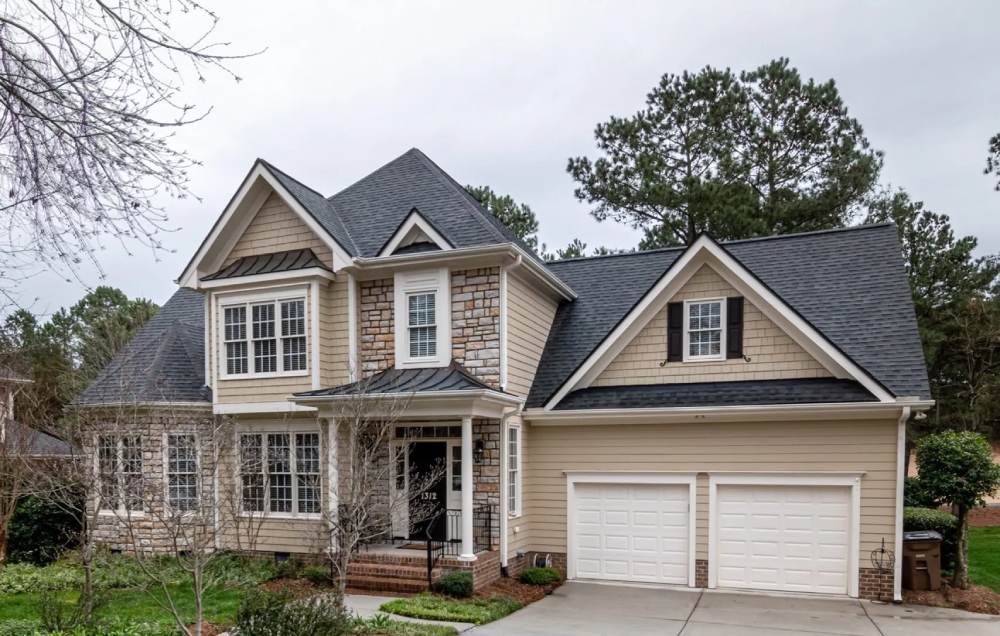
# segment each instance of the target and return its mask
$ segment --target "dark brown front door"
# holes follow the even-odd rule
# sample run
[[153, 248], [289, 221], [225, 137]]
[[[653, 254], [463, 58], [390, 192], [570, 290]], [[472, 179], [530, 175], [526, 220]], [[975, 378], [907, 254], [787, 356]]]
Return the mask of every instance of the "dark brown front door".
[[[409, 445], [410, 488], [420, 490], [410, 494], [411, 539], [422, 540], [428, 538], [428, 527], [431, 526], [430, 538], [445, 541], [447, 533], [447, 521], [445, 517], [447, 498], [445, 467], [447, 448], [447, 442], [414, 442]], [[433, 482], [427, 483], [430, 477], [434, 477]]]

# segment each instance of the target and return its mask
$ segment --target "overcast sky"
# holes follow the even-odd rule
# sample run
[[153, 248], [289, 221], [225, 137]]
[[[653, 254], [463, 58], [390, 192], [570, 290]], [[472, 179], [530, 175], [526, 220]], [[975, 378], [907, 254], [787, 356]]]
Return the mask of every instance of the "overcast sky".
[[[994, 2], [579, 2], [272, 2], [242, 0], [211, 3], [221, 18], [219, 36], [243, 51], [267, 47], [265, 54], [233, 65], [245, 80], [237, 84], [220, 75], [188, 88], [187, 101], [215, 107], [208, 119], [179, 133], [176, 142], [205, 164], [193, 172], [191, 187], [201, 199], [169, 204], [173, 233], [165, 240], [174, 252], [155, 257], [136, 245], [132, 255], [110, 241], [101, 256], [109, 284], [161, 303], [174, 291], [173, 282], [256, 158], [262, 157], [329, 196], [415, 145], [462, 183], [487, 184], [532, 206], [541, 221], [541, 240], [554, 249], [578, 236], [592, 246], [632, 247], [639, 234], [614, 223], [597, 224], [573, 195], [573, 182], [565, 171], [567, 157], [594, 153], [592, 128], [612, 114], [633, 114], [661, 75], [712, 65], [744, 70], [786, 55], [806, 78], [835, 79], [851, 113], [861, 121], [872, 144], [886, 153], [883, 182], [904, 188], [933, 210], [950, 214], [959, 233], [978, 235], [983, 253], [1000, 251], [1000, 195], [982, 173], [988, 138], [1000, 130], [1000, 3]], [[51, 274], [38, 277], [25, 287], [22, 301], [43, 314], [76, 301], [86, 290]], [[102, 284], [95, 271], [81, 272], [88, 284]]]

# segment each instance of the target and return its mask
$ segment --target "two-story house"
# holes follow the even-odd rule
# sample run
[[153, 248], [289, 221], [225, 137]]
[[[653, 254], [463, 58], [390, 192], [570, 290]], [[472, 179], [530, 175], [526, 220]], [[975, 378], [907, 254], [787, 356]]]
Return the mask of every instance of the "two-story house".
[[[478, 586], [525, 567], [539, 554], [578, 579], [874, 597], [900, 593], [900, 560], [875, 570], [870, 553], [884, 546], [900, 555], [905, 423], [931, 405], [925, 368], [896, 229], [886, 224], [722, 243], [703, 235], [687, 247], [543, 263], [422, 152], [413, 149], [330, 197], [322, 194], [258, 159], [178, 280], [179, 290], [79, 400], [90, 411], [126, 405], [165, 422], [162, 434], [95, 438], [95, 451], [109, 467], [169, 483], [169, 505], [239, 487], [247, 511], [265, 514], [256, 552], [319, 556], [316, 527], [338, 500], [338, 405], [358, 391], [407, 396], [399, 427], [410, 435], [389, 488], [406, 488], [406, 476], [431, 463], [448, 466], [435, 498], [453, 519], [445, 539], [456, 544], [449, 565], [473, 569]], [[164, 411], [193, 413], [208, 426], [220, 416], [237, 421], [239, 452], [270, 458], [251, 471], [231, 470], [206, 478], [195, 429], [173, 430]], [[357, 583], [373, 582], [380, 563], [394, 563], [400, 578], [423, 567], [404, 523], [390, 532], [403, 542], [396, 556], [379, 550], [359, 564]], [[121, 544], [110, 516], [105, 540]]]

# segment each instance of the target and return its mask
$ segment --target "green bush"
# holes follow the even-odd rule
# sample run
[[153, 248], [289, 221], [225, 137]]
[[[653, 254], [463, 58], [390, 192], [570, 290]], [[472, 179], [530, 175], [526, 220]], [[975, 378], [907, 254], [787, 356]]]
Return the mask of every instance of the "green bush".
[[131, 621], [123, 619], [116, 619], [107, 621], [99, 621], [90, 626], [61, 631], [47, 631], [40, 627], [37, 621], [23, 620], [3, 621], [0, 625], [0, 636], [156, 636], [176, 633], [172, 630], [165, 630], [156, 625]]
[[69, 589], [79, 587], [83, 581], [83, 572], [77, 567], [64, 563], [57, 563], [44, 567], [40, 567], [26, 563], [11, 563], [0, 570], [0, 594], [16, 594], [30, 592], [39, 592]]
[[439, 593], [456, 598], [467, 598], [472, 596], [473, 592], [473, 577], [471, 572], [465, 571], [453, 571], [442, 575], [434, 584], [434, 589]]
[[316, 585], [327, 585], [331, 583], [330, 569], [328, 566], [318, 565], [310, 565], [303, 568], [301, 572], [301, 577], [311, 582]]
[[8, 562], [26, 562], [38, 565], [45, 565], [54, 561], [65, 551], [77, 547], [81, 523], [78, 515], [68, 512], [66, 508], [38, 498], [28, 496], [20, 500], [10, 521], [8, 529]]
[[920, 481], [919, 477], [908, 477], [905, 479], [904, 494], [904, 506], [908, 507], [923, 508], [936, 508], [938, 504], [927, 490], [926, 485]]
[[519, 578], [521, 582], [532, 585], [544, 586], [556, 583], [561, 580], [561, 576], [558, 571], [552, 568], [542, 567], [527, 568], [521, 573]]
[[338, 636], [350, 634], [354, 626], [354, 622], [345, 609], [341, 599], [333, 595], [323, 595], [296, 601], [287, 593], [278, 594], [261, 591], [252, 591], [246, 596], [237, 613], [232, 633], [237, 636]]
[[293, 557], [280, 561], [276, 561], [275, 566], [275, 578], [299, 578], [305, 565], [298, 559]]
[[954, 564], [955, 552], [957, 548], [957, 527], [958, 521], [956, 516], [946, 511], [935, 508], [904, 507], [903, 526], [904, 531], [929, 530], [939, 532], [942, 536], [942, 569], [951, 570]]

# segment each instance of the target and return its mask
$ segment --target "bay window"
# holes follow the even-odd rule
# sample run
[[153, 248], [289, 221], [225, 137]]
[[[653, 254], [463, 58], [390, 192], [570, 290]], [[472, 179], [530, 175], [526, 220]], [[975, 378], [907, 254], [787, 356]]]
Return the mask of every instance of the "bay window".
[[132, 513], [144, 511], [143, 492], [143, 460], [141, 438], [135, 435], [100, 435], [97, 439], [97, 463], [100, 501], [99, 506], [100, 510], [116, 511], [120, 513]]

